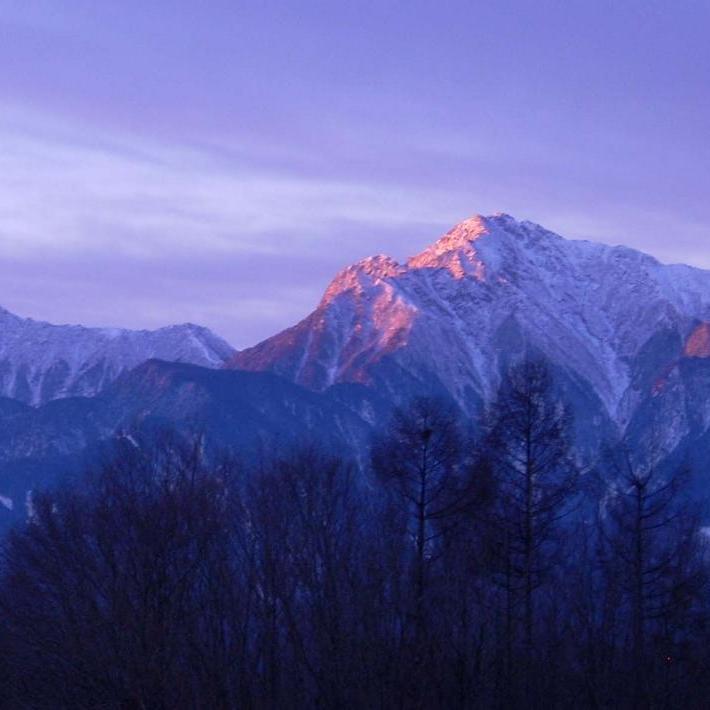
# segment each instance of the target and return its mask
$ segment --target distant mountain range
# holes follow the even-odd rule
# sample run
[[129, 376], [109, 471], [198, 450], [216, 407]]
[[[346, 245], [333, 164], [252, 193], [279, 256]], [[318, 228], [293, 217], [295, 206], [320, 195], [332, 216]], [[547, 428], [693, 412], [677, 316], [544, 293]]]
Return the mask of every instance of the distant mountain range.
[[101, 442], [159, 425], [202, 431], [220, 445], [255, 453], [310, 440], [365, 460], [370, 432], [386, 420], [392, 407], [424, 393], [451, 397], [473, 423], [493, 396], [508, 365], [527, 355], [545, 358], [576, 415], [576, 434], [580, 452], [595, 457], [602, 442], [625, 435], [638, 446], [652, 438], [670, 462], [691, 461], [702, 467], [710, 458], [710, 272], [681, 265], [664, 265], [648, 255], [627, 248], [567, 240], [535, 224], [500, 214], [466, 220], [403, 265], [385, 256], [370, 257], [343, 270], [328, 287], [317, 309], [297, 325], [241, 353], [207, 330], [190, 324], [153, 331], [123, 331], [42, 324], [0, 311], [0, 407], [0, 506], [21, 510], [28, 490], [79, 466]]
[[235, 352], [233, 348], [206, 328], [190, 324], [167, 327], [152, 331], [99, 328], [88, 328], [76, 325], [56, 325], [19, 317], [0, 307], [0, 395], [33, 405], [39, 405], [59, 398], [96, 395], [123, 373], [151, 358], [157, 358], [200, 365], [206, 367], [219, 367]]

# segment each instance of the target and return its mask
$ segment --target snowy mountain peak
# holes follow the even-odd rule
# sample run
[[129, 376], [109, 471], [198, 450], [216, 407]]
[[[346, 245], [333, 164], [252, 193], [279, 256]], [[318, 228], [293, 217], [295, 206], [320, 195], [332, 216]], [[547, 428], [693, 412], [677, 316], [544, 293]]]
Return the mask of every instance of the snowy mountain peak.
[[474, 249], [473, 243], [482, 237], [491, 233], [491, 225], [488, 219], [480, 215], [476, 215], [458, 224], [421, 253], [409, 259], [408, 263], [410, 267], [419, 268], [429, 266], [429, 261], [433, 264], [444, 255], [461, 250], [469, 251]]
[[412, 269], [445, 269], [457, 279], [471, 277], [482, 283], [503, 266], [513, 264], [523, 259], [530, 261], [532, 252], [549, 249], [553, 244], [566, 241], [532, 222], [519, 222], [505, 212], [488, 216], [476, 215], [458, 224], [424, 251], [408, 260], [407, 266]]
[[471, 277], [478, 282], [485, 282], [489, 274], [497, 272], [506, 265], [514, 265], [522, 259], [530, 261], [533, 253], [548, 250], [551, 244], [566, 243], [564, 239], [531, 222], [519, 222], [506, 213], [497, 213], [489, 216], [475, 215], [461, 222], [428, 247], [402, 264], [385, 255], [377, 255], [365, 258], [343, 269], [333, 280], [324, 294], [320, 307], [326, 306], [342, 294], [351, 292], [361, 296], [390, 280], [399, 278], [409, 272], [424, 269], [446, 269], [456, 280]]
[[376, 255], [364, 259], [342, 270], [333, 280], [327, 289], [321, 302], [321, 307], [331, 302], [340, 294], [351, 291], [355, 293], [362, 294], [387, 279], [400, 276], [406, 269], [388, 255]]

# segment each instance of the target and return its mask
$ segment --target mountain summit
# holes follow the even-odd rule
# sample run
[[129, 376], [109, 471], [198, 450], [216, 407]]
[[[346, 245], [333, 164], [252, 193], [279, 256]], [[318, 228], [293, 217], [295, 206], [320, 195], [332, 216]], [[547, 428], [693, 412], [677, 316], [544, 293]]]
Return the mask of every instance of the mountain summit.
[[407, 263], [408, 268], [447, 268], [456, 278], [462, 278], [466, 275], [472, 275], [479, 280], [484, 280], [486, 269], [486, 254], [489, 261], [495, 261], [496, 242], [504, 242], [511, 237], [519, 239], [523, 232], [519, 230], [509, 232], [508, 228], [517, 224], [513, 218], [503, 212], [487, 218], [477, 215], [460, 223], [417, 256], [410, 258]]

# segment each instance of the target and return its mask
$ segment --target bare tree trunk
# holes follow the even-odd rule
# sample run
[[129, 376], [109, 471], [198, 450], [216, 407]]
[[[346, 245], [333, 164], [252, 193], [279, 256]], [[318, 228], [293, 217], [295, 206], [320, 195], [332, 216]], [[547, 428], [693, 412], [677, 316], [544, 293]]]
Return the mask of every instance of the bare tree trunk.
[[634, 579], [633, 584], [633, 618], [632, 623], [634, 670], [634, 705], [639, 708], [643, 705], [644, 687], [644, 676], [645, 636], [644, 632], [645, 620], [644, 597], [644, 572], [645, 566], [644, 535], [644, 483], [636, 480], [635, 489], [634, 547], [633, 568]]

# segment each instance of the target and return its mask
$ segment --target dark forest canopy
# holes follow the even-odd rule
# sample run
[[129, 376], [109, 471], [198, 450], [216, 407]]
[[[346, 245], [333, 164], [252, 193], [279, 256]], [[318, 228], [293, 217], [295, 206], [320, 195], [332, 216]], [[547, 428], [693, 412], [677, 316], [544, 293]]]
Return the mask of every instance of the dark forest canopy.
[[705, 707], [710, 690], [707, 645], [710, 604], [704, 543], [699, 514], [685, 494], [689, 471], [659, 471], [650, 445], [645, 460], [630, 455], [622, 443], [610, 447], [595, 470], [580, 470], [569, 444], [571, 419], [542, 364], [526, 363], [512, 369], [476, 436], [445, 402], [420, 398], [398, 412], [373, 444], [371, 470], [365, 475], [347, 462], [310, 448], [250, 465], [206, 452], [202, 441], [166, 436], [139, 446], [124, 441], [119, 453], [75, 483], [34, 497], [31, 519], [10, 534], [4, 545], [0, 586], [0, 667], [3, 705], [10, 708], [472, 708], [676, 708]]

